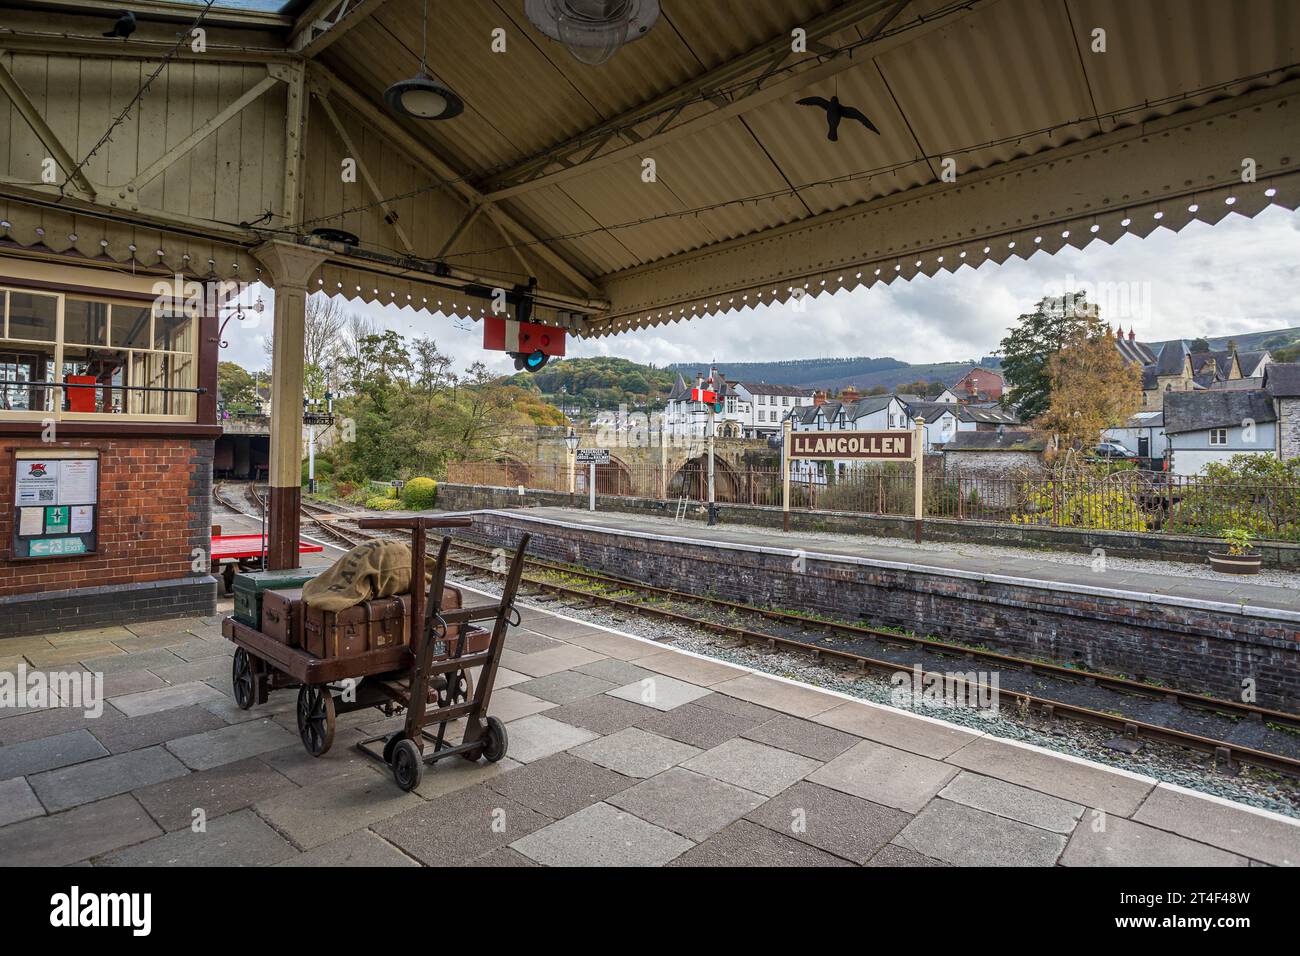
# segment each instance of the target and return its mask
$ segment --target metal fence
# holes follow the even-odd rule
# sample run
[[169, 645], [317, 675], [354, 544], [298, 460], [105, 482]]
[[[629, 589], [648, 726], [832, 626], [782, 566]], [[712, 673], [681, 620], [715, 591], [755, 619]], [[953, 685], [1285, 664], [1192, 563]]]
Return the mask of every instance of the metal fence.
[[[927, 464], [923, 484], [924, 517], [1059, 528], [1159, 532], [1216, 537], [1231, 529], [1244, 529], [1261, 539], [1300, 541], [1300, 485], [1225, 483], [1199, 477], [1170, 476], [1165, 473], [1124, 470], [1101, 476], [1094, 473], [997, 476], [946, 473]], [[909, 464], [847, 469], [844, 473], [798, 472], [791, 479], [791, 509], [911, 517], [914, 505], [913, 470]], [[657, 466], [631, 466], [618, 462], [596, 467], [597, 494], [707, 502], [707, 475], [703, 466], [694, 461], [668, 475]], [[570, 491], [568, 465], [544, 463], [462, 462], [450, 464], [446, 481], [474, 485], [515, 487], [558, 492]], [[779, 468], [735, 468], [719, 462], [714, 467], [715, 500], [721, 504], [782, 506], [782, 476]], [[588, 472], [585, 466], [575, 470], [574, 492], [580, 497], [587, 493]]]

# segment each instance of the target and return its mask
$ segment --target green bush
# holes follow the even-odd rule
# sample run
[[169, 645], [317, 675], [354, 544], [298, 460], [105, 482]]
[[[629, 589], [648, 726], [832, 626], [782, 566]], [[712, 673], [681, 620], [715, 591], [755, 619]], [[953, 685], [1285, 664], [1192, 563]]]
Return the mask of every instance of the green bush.
[[417, 477], [405, 482], [401, 492], [402, 505], [408, 510], [418, 511], [430, 509], [435, 505], [437, 484], [433, 479], [426, 477]]
[[379, 496], [374, 496], [366, 500], [365, 507], [375, 510], [385, 511], [398, 510], [402, 508], [402, 502], [396, 499]]

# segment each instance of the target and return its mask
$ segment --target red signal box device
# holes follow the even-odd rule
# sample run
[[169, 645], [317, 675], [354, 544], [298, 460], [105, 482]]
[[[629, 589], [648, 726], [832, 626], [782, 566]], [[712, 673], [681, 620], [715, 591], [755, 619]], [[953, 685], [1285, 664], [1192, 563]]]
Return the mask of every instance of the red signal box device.
[[483, 349], [528, 355], [538, 351], [549, 358], [565, 356], [566, 331], [562, 329], [536, 323], [520, 322], [496, 316], [486, 316], [483, 321]]

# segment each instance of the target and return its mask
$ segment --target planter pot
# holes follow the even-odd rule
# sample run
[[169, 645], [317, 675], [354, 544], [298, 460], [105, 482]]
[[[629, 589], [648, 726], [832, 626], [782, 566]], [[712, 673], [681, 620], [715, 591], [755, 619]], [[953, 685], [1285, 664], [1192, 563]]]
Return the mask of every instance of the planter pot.
[[1211, 551], [1208, 556], [1210, 565], [1213, 570], [1223, 573], [1236, 574], [1256, 574], [1262, 569], [1262, 556], [1259, 552], [1255, 552], [1239, 555], [1234, 555], [1224, 552], [1215, 552]]

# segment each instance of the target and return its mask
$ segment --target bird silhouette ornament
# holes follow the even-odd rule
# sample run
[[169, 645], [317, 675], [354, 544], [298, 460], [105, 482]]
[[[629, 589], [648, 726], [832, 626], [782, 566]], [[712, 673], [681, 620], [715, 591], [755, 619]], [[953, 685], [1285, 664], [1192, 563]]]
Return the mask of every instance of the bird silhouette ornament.
[[828, 128], [827, 139], [833, 142], [838, 142], [838, 129], [842, 119], [856, 120], [872, 132], [880, 136], [880, 132], [868, 117], [855, 108], [841, 103], [837, 96], [832, 96], [829, 101], [822, 97], [808, 97], [797, 101], [798, 105], [818, 107], [826, 112]]
[[103, 33], [104, 37], [126, 39], [136, 30], [137, 22], [134, 13], [130, 11], [122, 11], [111, 30]]

